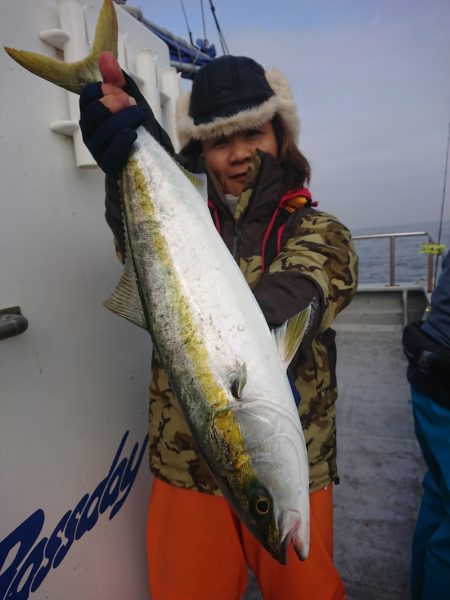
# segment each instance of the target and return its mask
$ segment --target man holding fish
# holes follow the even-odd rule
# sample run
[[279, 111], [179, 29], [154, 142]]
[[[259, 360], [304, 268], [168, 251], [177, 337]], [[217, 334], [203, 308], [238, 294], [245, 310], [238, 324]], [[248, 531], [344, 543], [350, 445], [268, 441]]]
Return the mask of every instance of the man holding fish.
[[[300, 123], [289, 85], [279, 70], [265, 70], [249, 57], [224, 56], [211, 62], [196, 74], [191, 92], [179, 99], [177, 119], [181, 152], [176, 157], [171, 142], [133, 81], [122, 72], [115, 58], [117, 30], [113, 2], [104, 0], [90, 57], [72, 65], [9, 48], [7, 52], [29, 70], [80, 95], [81, 127], [85, 143], [106, 175], [106, 215], [124, 265], [124, 274], [107, 307], [150, 332], [155, 347], [150, 395], [150, 467], [154, 477], [148, 513], [147, 541], [150, 590], [153, 600], [239, 600], [245, 590], [248, 566], [255, 573], [265, 600], [328, 600], [345, 598], [344, 586], [333, 562], [333, 482], [337, 482], [335, 408], [337, 398], [333, 320], [350, 301], [356, 287], [357, 259], [348, 230], [333, 216], [317, 210], [309, 192], [310, 166], [296, 145]], [[207, 183], [196, 174], [207, 173]]]

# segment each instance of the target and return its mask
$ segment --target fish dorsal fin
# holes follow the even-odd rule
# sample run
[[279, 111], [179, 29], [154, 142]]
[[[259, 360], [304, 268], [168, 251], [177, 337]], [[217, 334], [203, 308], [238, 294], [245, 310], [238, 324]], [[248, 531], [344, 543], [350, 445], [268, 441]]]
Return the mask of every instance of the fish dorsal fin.
[[308, 326], [311, 312], [311, 306], [310, 305], [291, 318], [278, 328], [273, 330], [272, 334], [278, 350], [282, 362], [286, 369], [294, 357], [300, 345]]
[[125, 230], [125, 263], [123, 269], [122, 275], [116, 287], [109, 300], [103, 303], [106, 308], [115, 314], [124, 318], [143, 329], [147, 329], [146, 322], [138, 287], [135, 272], [131, 258], [131, 250], [127, 233]]
[[237, 364], [230, 374], [230, 387], [233, 397], [237, 399], [241, 399], [243, 389], [247, 381], [247, 370], [246, 363]]
[[206, 203], [208, 202], [207, 177], [205, 173], [193, 173], [189, 171], [180, 165], [179, 166], [183, 173], [189, 180], [192, 183]]

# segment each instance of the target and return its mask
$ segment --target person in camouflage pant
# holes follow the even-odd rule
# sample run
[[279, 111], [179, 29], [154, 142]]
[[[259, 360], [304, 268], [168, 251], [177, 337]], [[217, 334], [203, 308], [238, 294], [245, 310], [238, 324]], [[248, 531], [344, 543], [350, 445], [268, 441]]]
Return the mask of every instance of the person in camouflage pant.
[[[208, 174], [209, 204], [213, 221], [248, 282], [271, 328], [276, 328], [310, 304], [312, 309], [308, 331], [287, 373], [301, 397], [299, 412], [306, 440], [310, 471], [311, 538], [310, 557], [304, 562], [298, 561], [290, 547], [288, 564], [284, 567], [275, 561], [237, 520], [220, 492], [197, 447], [157, 356], [153, 355], [149, 413], [150, 445], [150, 469], [155, 476], [150, 503], [147, 532], [150, 588], [153, 600], [208, 599], [238, 600], [244, 591], [248, 566], [254, 571], [266, 600], [343, 599], [346, 593], [333, 562], [332, 484], [337, 481], [335, 407], [337, 396], [335, 335], [331, 326], [337, 314], [349, 304], [357, 284], [357, 258], [348, 229], [333, 216], [315, 209], [308, 190], [304, 186], [310, 178], [310, 166], [295, 144], [300, 129], [297, 111], [289, 85], [280, 71], [266, 71], [251, 58], [226, 56], [213, 61], [197, 72], [191, 93], [179, 98], [177, 120], [181, 151], [177, 158], [187, 169]], [[121, 123], [103, 146], [103, 155], [92, 153], [107, 173], [106, 218], [113, 231], [119, 252], [123, 257], [124, 249], [117, 170], [126, 160], [131, 144], [113, 137], [128, 120], [128, 131], [142, 123], [173, 156], [173, 147], [134, 83], [117, 68], [102, 70], [104, 81], [116, 87], [102, 87], [94, 102], [99, 102], [115, 113], [122, 97]], [[269, 250], [269, 237], [276, 235], [276, 249]], [[139, 107], [129, 107], [129, 94], [136, 99]], [[105, 168], [107, 153], [115, 158], [109, 168]], [[143, 108], [145, 117], [136, 119], [136, 108]], [[283, 226], [278, 226], [278, 214], [284, 213]], [[225, 552], [226, 560], [219, 559]]]

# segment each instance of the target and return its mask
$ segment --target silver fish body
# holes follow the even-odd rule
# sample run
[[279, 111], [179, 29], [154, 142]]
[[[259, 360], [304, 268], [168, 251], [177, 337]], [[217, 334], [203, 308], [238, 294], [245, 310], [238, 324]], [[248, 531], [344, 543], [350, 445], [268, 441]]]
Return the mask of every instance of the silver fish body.
[[[307, 557], [309, 536], [308, 465], [303, 433], [290, 386], [276, 345], [262, 313], [240, 270], [213, 225], [206, 202], [178, 166], [144, 129], [140, 127], [134, 150], [122, 176], [128, 248], [138, 283], [138, 291], [143, 309], [141, 325], [148, 327], [162, 363], [168, 374], [181, 408], [199, 447], [220, 487], [239, 515], [273, 555], [284, 563], [287, 543], [292, 540], [299, 556]], [[127, 316], [113, 298], [107, 305], [114, 311]], [[130, 321], [139, 322], [130, 310]], [[119, 285], [119, 297], [123, 295], [123, 286]]]

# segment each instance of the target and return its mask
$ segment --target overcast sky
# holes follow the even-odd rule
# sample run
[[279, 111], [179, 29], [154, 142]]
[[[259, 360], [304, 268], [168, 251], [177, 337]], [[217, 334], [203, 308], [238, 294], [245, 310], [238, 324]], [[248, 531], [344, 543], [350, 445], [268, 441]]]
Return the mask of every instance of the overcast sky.
[[[335, 214], [351, 228], [439, 221], [441, 207], [450, 112], [450, 0], [267, 0], [214, 0], [214, 5], [230, 54], [251, 56], [265, 67], [277, 67], [287, 75], [299, 107], [301, 120], [300, 147], [311, 163], [313, 171], [311, 189], [321, 209]], [[128, 0], [129, 5], [141, 7], [145, 17], [186, 39], [188, 34], [180, 0]], [[203, 36], [201, 0], [183, 0], [194, 40]], [[222, 52], [207, 0], [203, 0], [208, 38]], [[445, 219], [450, 219], [450, 183], [447, 182]]]

